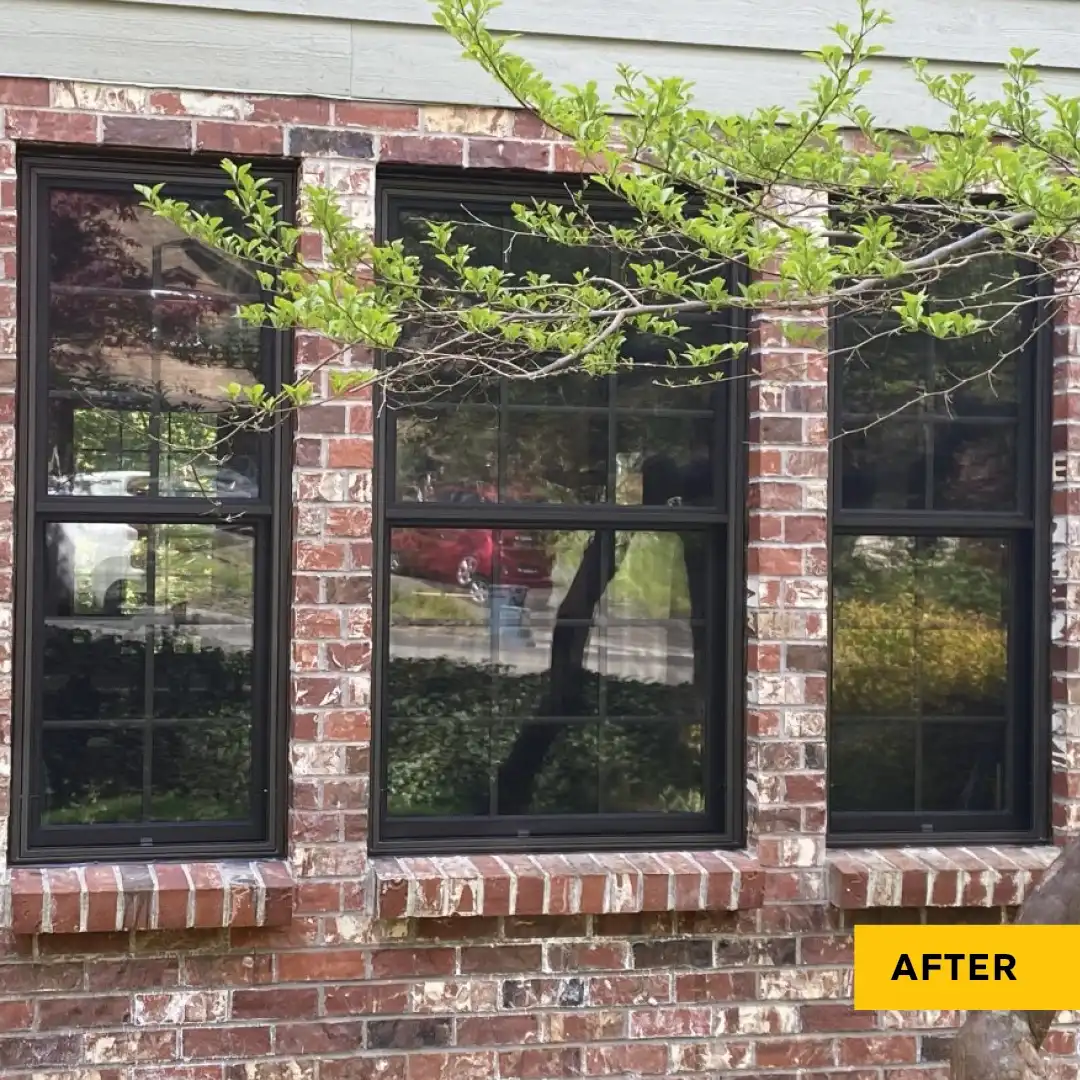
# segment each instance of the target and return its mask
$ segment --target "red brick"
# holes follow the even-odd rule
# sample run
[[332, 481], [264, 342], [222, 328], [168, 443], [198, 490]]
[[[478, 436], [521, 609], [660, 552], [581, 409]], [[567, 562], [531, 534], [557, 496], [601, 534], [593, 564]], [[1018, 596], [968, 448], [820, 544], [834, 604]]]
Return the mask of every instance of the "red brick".
[[122, 1026], [130, 1022], [131, 1000], [128, 996], [95, 995], [87, 997], [43, 998], [38, 1004], [38, 1028], [43, 1031], [53, 1029], [71, 1029], [80, 1030], [87, 1028]]
[[186, 1058], [245, 1058], [269, 1054], [271, 1047], [271, 1031], [269, 1027], [250, 1026], [222, 1027], [185, 1027], [182, 1031], [183, 1053]]
[[18, 1036], [11, 1038], [0, 1037], [0, 1069], [9, 1073], [18, 1070], [36, 1068], [46, 1063], [53, 1068], [78, 1064], [82, 1049], [82, 1036], [75, 1034], [64, 1034], [44, 1037], [32, 1037]]
[[667, 1045], [640, 1044], [599, 1047], [589, 1047], [585, 1049], [584, 1071], [585, 1075], [593, 1076], [634, 1074], [647, 1075], [664, 1075], [667, 1071]]
[[342, 1020], [319, 1023], [293, 1024], [279, 1024], [276, 1029], [275, 1049], [279, 1053], [300, 1056], [348, 1053], [362, 1049], [364, 1044], [364, 1025], [362, 1021]]
[[6, 130], [9, 137], [26, 141], [68, 143], [95, 143], [97, 139], [97, 119], [93, 115], [21, 109], [8, 109], [6, 113]]
[[531, 143], [512, 140], [470, 138], [468, 144], [468, 163], [471, 168], [508, 168], [547, 171], [551, 166], [551, 147], [545, 143]]
[[548, 1048], [544, 1047], [515, 1050], [501, 1053], [499, 1057], [499, 1075], [510, 1080], [544, 1080], [551, 1077], [577, 1077], [582, 1075], [582, 1062], [583, 1052], [581, 1048]]
[[379, 160], [385, 163], [403, 163], [421, 165], [462, 165], [464, 154], [464, 141], [458, 138], [411, 135], [381, 136], [379, 143]]
[[175, 864], [162, 864], [155, 867], [158, 886], [157, 905], [157, 927], [162, 928], [185, 928], [188, 924], [188, 904], [191, 892], [187, 876], [182, 866]]
[[440, 1054], [431, 1053], [417, 1054], [410, 1054], [407, 1059], [407, 1080], [482, 1080], [495, 1075], [497, 1060], [495, 1052], [473, 1051], [469, 1052]]
[[416, 106], [361, 102], [335, 102], [335, 121], [340, 124], [370, 129], [386, 129], [400, 131], [416, 130], [419, 126], [419, 110]]
[[284, 139], [281, 127], [269, 125], [234, 123], [219, 121], [197, 121], [195, 149], [237, 154], [276, 155], [283, 153]]
[[303, 981], [334, 981], [363, 978], [367, 973], [367, 953], [362, 950], [347, 950], [323, 949], [317, 952], [288, 954], [280, 954], [277, 959], [278, 979], [284, 982]]
[[327, 464], [329, 468], [364, 469], [371, 467], [373, 460], [373, 443], [371, 439], [360, 437], [351, 437], [340, 439], [330, 439], [328, 443], [328, 453]]
[[483, 947], [463, 948], [461, 952], [461, 970], [463, 974], [478, 973], [524, 973], [541, 970], [541, 947], [537, 945]]
[[232, 1018], [244, 1020], [255, 1019], [301, 1019], [309, 1016], [313, 1018], [318, 1014], [318, 991], [314, 989], [266, 989], [234, 990], [232, 997]]
[[102, 142], [106, 145], [118, 145], [147, 148], [189, 150], [192, 145], [191, 123], [179, 120], [149, 118], [133, 116], [104, 116], [102, 122]]
[[455, 963], [455, 952], [451, 949], [398, 948], [379, 950], [371, 954], [371, 969], [372, 977], [382, 979], [415, 976], [427, 977], [453, 974]]
[[885, 1063], [897, 1063], [914, 1062], [917, 1058], [916, 1039], [912, 1036], [888, 1035], [861, 1037], [851, 1036], [838, 1041], [838, 1064], [842, 1066], [849, 1065], [869, 1065]]
[[759, 1068], [818, 1068], [832, 1066], [834, 1062], [834, 1045], [831, 1039], [769, 1039], [758, 1042], [755, 1062]]
[[536, 1042], [539, 1036], [539, 1021], [537, 1015], [520, 1015], [495, 1017], [487, 1016], [462, 1018], [457, 1022], [457, 1046], [494, 1046], [503, 1045], [510, 1046]]
[[250, 121], [257, 122], [319, 124], [326, 124], [330, 122], [331, 104], [328, 100], [306, 97], [302, 98], [288, 97], [267, 97], [252, 99], [251, 106]]
[[29, 1030], [33, 1023], [34, 1010], [31, 1002], [21, 1002], [9, 1001], [0, 1003], [0, 1032], [8, 1033], [21, 1030]]
[[162, 989], [176, 986], [179, 978], [179, 961], [175, 958], [128, 958], [120, 960], [96, 960], [87, 964], [87, 987], [90, 991]]
[[49, 82], [44, 79], [16, 77], [0, 77], [0, 104], [7, 105], [39, 107], [47, 107], [50, 103], [50, 91]]
[[34, 934], [41, 931], [43, 922], [44, 887], [43, 870], [17, 870], [12, 873], [11, 884], [12, 929], [17, 933]]

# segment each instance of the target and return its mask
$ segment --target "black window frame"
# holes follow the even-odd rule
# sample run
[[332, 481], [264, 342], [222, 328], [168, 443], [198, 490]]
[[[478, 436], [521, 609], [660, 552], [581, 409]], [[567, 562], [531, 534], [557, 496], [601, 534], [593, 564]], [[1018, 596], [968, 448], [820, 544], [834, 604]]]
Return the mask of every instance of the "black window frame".
[[[1021, 260], [1022, 289], [1030, 301], [1022, 314], [1029, 335], [1018, 363], [1017, 485], [1021, 495], [1016, 512], [868, 509], [844, 509], [841, 504], [843, 458], [839, 447], [844, 437], [839, 356], [844, 354], [841, 311], [830, 311], [828, 407], [830, 436], [828, 517], [829, 525], [828, 595], [829, 700], [827, 726], [827, 760], [831, 763], [834, 717], [831, 696], [836, 605], [833, 585], [835, 539], [842, 536], [998, 538], [1009, 542], [1012, 553], [1009, 572], [1010, 594], [1025, 601], [1010, 611], [1006, 679], [1013, 739], [1006, 743], [1018, 789], [1013, 807], [1006, 811], [834, 811], [828, 788], [828, 842], [831, 847], [897, 846], [1041, 842], [1050, 835], [1051, 724], [1050, 623], [1052, 497], [1053, 284]], [[1030, 574], [1020, 574], [1023, 549], [1029, 553]], [[1029, 731], [1024, 731], [1025, 713], [1031, 716]]]
[[[119, 862], [166, 858], [271, 857], [286, 851], [290, 561], [291, 541], [290, 494], [292, 419], [279, 420], [260, 438], [260, 497], [216, 504], [199, 498], [159, 496], [126, 497], [49, 494], [43, 485], [48, 429], [48, 191], [51, 185], [84, 191], [130, 189], [136, 184], [173, 183], [186, 194], [205, 187], [208, 194], [221, 194], [229, 185], [218, 158], [70, 151], [53, 153], [33, 148], [17, 156], [19, 215], [18, 227], [19, 337], [16, 407], [15, 558], [12, 805], [10, 858], [13, 864], [41, 865], [96, 860]], [[40, 797], [40, 695], [35, 695], [43, 655], [34, 629], [42, 625], [44, 574], [39, 571], [39, 547], [48, 521], [251, 525], [254, 537], [253, 716], [251, 754], [253, 813], [247, 822], [176, 822], [43, 826], [34, 808]], [[263, 329], [262, 354], [271, 389], [287, 378], [292, 366], [292, 336]], [[257, 174], [269, 178], [287, 219], [292, 221], [297, 189], [296, 169], [280, 161], [253, 161]]]
[[[373, 854], [396, 855], [739, 848], [745, 840], [745, 590], [747, 496], [746, 437], [746, 355], [734, 360], [726, 400], [726, 417], [717, 414], [714, 436], [717, 451], [714, 477], [723, 477], [725, 496], [714, 508], [690, 509], [666, 506], [566, 505], [503, 504], [474, 509], [459, 505], [442, 506], [435, 516], [421, 504], [395, 503], [394, 419], [376, 390], [373, 587], [372, 752], [369, 848]], [[386, 811], [388, 666], [390, 639], [390, 529], [439, 524], [551, 529], [676, 531], [681, 524], [723, 533], [726, 550], [715, 559], [718, 595], [711, 600], [708, 622], [719, 650], [725, 684], [710, 702], [705, 726], [712, 732], [704, 783], [706, 787], [723, 761], [723, 792], [695, 827], [674, 830], [663, 814], [624, 814], [622, 832], [613, 828], [619, 815], [562, 816], [545, 820], [534, 816], [391, 821]], [[381, 168], [377, 173], [376, 233], [381, 242], [392, 238], [389, 227], [401, 202], [423, 204], [428, 213], [486, 202], [502, 207], [536, 198], [562, 202], [574, 185], [567, 177], [501, 172], [497, 174], [449, 169]], [[730, 312], [729, 333], [734, 340], [748, 340], [748, 321], [742, 312]], [[591, 204], [607, 204], [615, 213], [622, 204], [597, 190], [589, 196]], [[525, 822], [541, 828], [524, 837], [519, 830]], [[745, 269], [733, 266], [732, 275], [742, 281]]]

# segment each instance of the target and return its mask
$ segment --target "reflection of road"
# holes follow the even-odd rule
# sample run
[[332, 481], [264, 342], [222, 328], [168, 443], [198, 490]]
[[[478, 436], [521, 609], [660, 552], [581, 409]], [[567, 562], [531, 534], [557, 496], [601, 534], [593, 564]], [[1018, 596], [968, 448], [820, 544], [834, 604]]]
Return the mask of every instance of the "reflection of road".
[[[391, 629], [391, 657], [398, 659], [446, 659], [464, 663], [480, 664], [494, 661], [524, 675], [542, 673], [550, 667], [551, 625], [538, 626], [533, 619], [528, 640], [511, 627], [495, 634], [487, 627], [396, 626]], [[644, 626], [608, 628], [605, 647], [598, 647], [596, 630], [591, 634], [585, 657], [585, 668], [610, 676], [676, 685], [692, 683], [693, 677], [693, 654], [689, 628], [680, 625], [662, 627]]]

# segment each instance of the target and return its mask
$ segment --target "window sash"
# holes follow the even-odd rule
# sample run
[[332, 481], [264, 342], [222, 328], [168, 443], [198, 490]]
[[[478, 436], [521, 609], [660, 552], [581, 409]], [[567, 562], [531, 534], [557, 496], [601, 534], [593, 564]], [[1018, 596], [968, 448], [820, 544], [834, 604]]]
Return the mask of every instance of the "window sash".
[[[288, 590], [289, 515], [286, 511], [290, 425], [282, 424], [256, 437], [260, 485], [258, 497], [208, 500], [199, 495], [111, 496], [50, 494], [45, 487], [48, 430], [49, 266], [44, 254], [49, 190], [116, 191], [138, 183], [168, 182], [186, 195], [220, 195], [227, 183], [216, 167], [123, 158], [93, 159], [55, 155], [28, 155], [20, 160], [20, 271], [22, 300], [18, 410], [16, 565], [16, 620], [22, 631], [16, 638], [12, 861], [41, 863], [104, 858], [259, 856], [279, 853], [284, 839], [285, 706], [288, 672], [288, 639], [272, 629], [281, 626]], [[251, 718], [251, 808], [242, 820], [44, 825], [41, 820], [43, 705], [40, 689], [44, 660], [44, 530], [49, 522], [216, 526], [235, 523], [254, 532]], [[271, 388], [281, 381], [288, 362], [288, 343], [282, 335], [264, 331], [259, 333], [260, 371]], [[284, 207], [292, 205], [294, 182], [289, 171], [269, 172]], [[105, 716], [104, 727], [123, 727]], [[133, 730], [144, 721], [132, 718]]]
[[[372, 850], [396, 853], [481, 850], [547, 850], [654, 847], [659, 839], [695, 847], [737, 842], [743, 816], [741, 721], [743, 701], [743, 561], [743, 413], [740, 379], [719, 388], [714, 428], [714, 501], [708, 506], [513, 503], [460, 505], [396, 501], [396, 419], [377, 409], [378, 460], [383, 463], [376, 490], [375, 613]], [[710, 690], [706, 719], [706, 813], [625, 813], [422, 818], [391, 817], [387, 811], [389, 752], [388, 662], [390, 645], [389, 562], [391, 530], [403, 527], [510, 529], [673, 532], [706, 529], [713, 537], [710, 560], [714, 586], [708, 621], [712, 655], [724, 658]], [[485, 203], [490, 210], [535, 196], [557, 200], [562, 186], [492, 184], [490, 189], [479, 182], [457, 197], [448, 185], [408, 178], [385, 182], [381, 190], [380, 226], [384, 240], [402, 208], [424, 215], [448, 209], [461, 216], [461, 204]], [[563, 413], [570, 424], [574, 413], [610, 417], [635, 411], [613, 407], [613, 393], [607, 393], [604, 403], [590, 407], [516, 406], [508, 403], [505, 386], [500, 390], [499, 431], [506, 416], [517, 411]], [[702, 412], [674, 409], [663, 412], [692, 419]], [[743, 334], [741, 323], [726, 332]]]
[[[1041, 286], [1038, 301], [1025, 315], [1034, 329], [1024, 352], [1018, 358], [1017, 482], [1021, 495], [1016, 511], [897, 509], [854, 509], [841, 506], [843, 455], [837, 446], [830, 454], [830, 535], [833, 541], [843, 536], [878, 535], [973, 538], [998, 536], [1031, 553], [1024, 569], [1015, 559], [1010, 569], [1011, 588], [1018, 601], [1008, 613], [1009, 650], [1007, 660], [1008, 706], [1014, 738], [1006, 744], [1006, 760], [1013, 779], [1013, 805], [1001, 811], [839, 811], [829, 807], [830, 843], [841, 845], [988, 842], [1026, 842], [1046, 837], [1049, 826], [1049, 791], [1045, 765], [1049, 757], [1049, 729], [1050, 451], [1052, 326], [1048, 317], [1048, 290]], [[841, 414], [840, 366], [834, 363], [829, 385], [830, 434], [841, 439], [852, 414]], [[830, 598], [830, 651], [834, 648], [835, 597]], [[912, 423], [944, 422], [911, 412]], [[831, 734], [838, 719], [830, 708], [828, 729]], [[833, 542], [829, 562], [836, 556]]]

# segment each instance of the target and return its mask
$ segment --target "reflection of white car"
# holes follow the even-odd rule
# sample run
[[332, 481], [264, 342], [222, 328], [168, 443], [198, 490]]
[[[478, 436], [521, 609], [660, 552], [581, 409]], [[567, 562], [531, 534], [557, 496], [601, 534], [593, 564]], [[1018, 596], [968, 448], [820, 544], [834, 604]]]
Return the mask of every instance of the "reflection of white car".
[[126, 523], [80, 522], [66, 522], [54, 525], [50, 540], [55, 549], [56, 573], [73, 597], [77, 597], [81, 586], [89, 582], [94, 610], [101, 610], [118, 603], [121, 598], [118, 592], [126, 581], [136, 582], [141, 586], [144, 580], [144, 571], [132, 563], [139, 538], [138, 530]]

